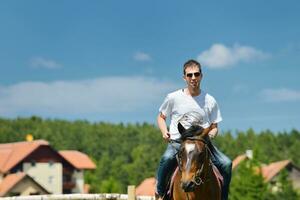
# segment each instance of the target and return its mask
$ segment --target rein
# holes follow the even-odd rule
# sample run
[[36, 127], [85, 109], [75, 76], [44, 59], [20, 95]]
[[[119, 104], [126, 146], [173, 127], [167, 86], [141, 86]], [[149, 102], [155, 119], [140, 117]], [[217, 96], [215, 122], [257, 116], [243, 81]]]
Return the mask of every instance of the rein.
[[208, 181], [210, 180], [208, 179], [209, 180], [206, 179], [208, 177], [204, 174], [204, 176], [202, 179], [201, 176], [202, 172], [203, 174], [203, 170], [204, 168], [205, 162], [208, 158], [208, 148], [206, 144], [205, 145], [205, 158], [204, 162], [201, 166], [201, 168], [197, 170], [192, 181], [193, 182], [198, 186], [201, 186], [199, 185], [204, 184], [205, 180], [205, 178], [207, 182]]
[[[205, 158], [203, 163], [199, 169], [196, 172], [193, 177], [193, 179], [192, 181], [195, 185], [200, 186], [200, 185], [205, 183], [205, 181], [209, 181], [210, 180], [205, 178], [207, 178], [207, 175], [204, 175], [204, 176], [202, 179], [201, 176], [203, 173], [205, 162], [207, 159], [208, 161], [208, 154], [211, 153], [207, 145], [207, 141], [202, 137], [198, 135], [199, 136], [188, 137], [184, 139], [187, 140], [197, 140], [201, 141], [205, 144], [204, 149], [205, 147]], [[181, 165], [182, 161], [181, 162], [181, 157], [178, 152], [176, 156], [176, 157], [178, 164], [180, 172], [181, 171], [182, 171]], [[211, 165], [211, 163], [208, 164]]]
[[[210, 158], [212, 155], [210, 148], [211, 143], [207, 135], [206, 129], [202, 127], [197, 125], [193, 125], [187, 129], [180, 123], [178, 123], [178, 129], [181, 137], [176, 143], [180, 143], [181, 145], [180, 149], [177, 148], [176, 158], [178, 165], [178, 175], [176, 180], [176, 184], [181, 184], [181, 189], [179, 188], [175, 190], [176, 198], [178, 200], [191, 200], [195, 198], [206, 198], [206, 192], [208, 197], [212, 199], [217, 199], [218, 195], [215, 191], [210, 191], [208, 187], [214, 187], [215, 181], [213, 171], [213, 164]], [[187, 174], [186, 180], [182, 180], [182, 177], [186, 172]], [[175, 147], [175, 140], [170, 142], [173, 143], [172, 147]], [[181, 198], [179, 199], [177, 198], [177, 194]]]
[[[205, 158], [203, 163], [199, 169], [196, 172], [193, 177], [192, 181], [196, 186], [200, 186], [200, 185], [205, 183], [206, 182], [210, 180], [205, 178], [207, 178], [207, 174], [203, 174], [205, 175], [201, 178], [201, 176], [203, 173], [205, 163], [208, 159], [208, 153], [211, 153], [207, 145], [207, 141], [200, 136], [194, 136], [192, 137], [188, 137], [185, 139], [192, 140], [196, 140], [201, 141], [205, 144], [204, 149], [205, 147]], [[180, 171], [182, 171], [181, 166], [181, 158], [178, 153], [176, 157], [177, 158], [178, 164]], [[186, 200], [190, 200], [190, 198], [188, 192], [185, 192], [186, 196]], [[209, 165], [211, 164], [210, 162]]]

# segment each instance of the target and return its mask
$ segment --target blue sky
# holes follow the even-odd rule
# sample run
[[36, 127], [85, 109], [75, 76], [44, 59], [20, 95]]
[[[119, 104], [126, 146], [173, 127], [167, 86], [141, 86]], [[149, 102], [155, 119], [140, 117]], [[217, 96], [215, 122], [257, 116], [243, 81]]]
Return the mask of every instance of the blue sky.
[[182, 66], [185, 61], [191, 58], [199, 60], [203, 64], [204, 78], [201, 87], [217, 99], [224, 119], [220, 124], [221, 130], [246, 130], [251, 127], [258, 131], [268, 129], [275, 131], [288, 131], [294, 128], [300, 129], [300, 82], [298, 77], [300, 73], [300, 28], [299, 24], [300, 14], [300, 1], [223, 1], [189, 1], [159, 0], [145, 1], [141, 0], [131, 1], [101, 0], [93, 1], [38, 0], [16, 1], [0, 1], [0, 116], [6, 118], [24, 117], [34, 115], [46, 118], [57, 118], [70, 120], [85, 119], [92, 121], [121, 122], [145, 122], [154, 123], [159, 107], [167, 93], [186, 86], [182, 79]]

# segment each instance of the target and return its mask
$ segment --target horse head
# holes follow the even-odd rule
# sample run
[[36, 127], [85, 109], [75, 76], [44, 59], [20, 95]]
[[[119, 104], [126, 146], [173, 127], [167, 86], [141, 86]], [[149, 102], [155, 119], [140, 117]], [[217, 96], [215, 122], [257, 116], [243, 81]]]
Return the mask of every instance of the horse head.
[[180, 150], [178, 156], [179, 157], [178, 162], [179, 168], [182, 174], [181, 179], [181, 185], [182, 189], [186, 192], [191, 192], [195, 190], [195, 188], [203, 183], [205, 172], [205, 166], [209, 161], [209, 154], [207, 144], [208, 138], [207, 134], [209, 130], [204, 128], [200, 126], [194, 125], [187, 129], [184, 128], [181, 123], [178, 123], [178, 129], [181, 135], [181, 139], [182, 141]]

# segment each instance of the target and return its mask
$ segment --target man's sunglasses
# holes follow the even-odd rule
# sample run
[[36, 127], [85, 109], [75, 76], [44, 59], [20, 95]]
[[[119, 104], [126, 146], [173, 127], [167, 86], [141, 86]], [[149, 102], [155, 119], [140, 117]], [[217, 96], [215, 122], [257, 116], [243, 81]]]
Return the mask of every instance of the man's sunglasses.
[[186, 75], [187, 77], [192, 78], [194, 74], [195, 77], [199, 77], [201, 73], [200, 72], [196, 72], [194, 73], [187, 73]]

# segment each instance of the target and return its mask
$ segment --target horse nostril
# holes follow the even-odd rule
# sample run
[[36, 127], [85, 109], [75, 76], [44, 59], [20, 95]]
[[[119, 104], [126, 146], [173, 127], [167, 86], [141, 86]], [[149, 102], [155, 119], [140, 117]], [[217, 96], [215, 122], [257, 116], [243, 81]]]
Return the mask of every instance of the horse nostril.
[[194, 186], [196, 186], [192, 183], [194, 182], [188, 181], [186, 182], [182, 182], [181, 185], [182, 189], [186, 192], [189, 192], [194, 191]]
[[187, 182], [183, 182], [182, 181], [181, 186], [184, 190], [188, 187], [188, 183]]
[[186, 182], [181, 182], [181, 186], [184, 190], [186, 187]]

